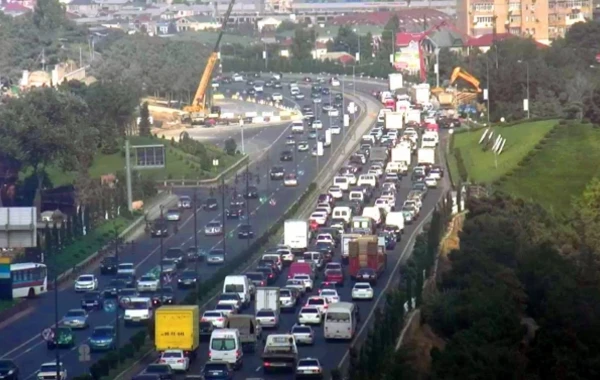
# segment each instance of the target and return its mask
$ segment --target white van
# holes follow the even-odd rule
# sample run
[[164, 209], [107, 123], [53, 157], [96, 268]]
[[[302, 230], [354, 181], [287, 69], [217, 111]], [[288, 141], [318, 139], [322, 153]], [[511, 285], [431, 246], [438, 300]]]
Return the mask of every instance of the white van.
[[231, 275], [225, 277], [222, 293], [237, 293], [242, 301], [244, 307], [249, 306], [251, 299], [251, 283], [247, 276], [243, 275]]
[[216, 361], [228, 363], [235, 368], [240, 368], [243, 361], [243, 352], [238, 329], [217, 329], [212, 332], [210, 340], [209, 351], [209, 361]]
[[371, 174], [363, 174], [359, 176], [359, 178], [357, 184], [359, 186], [367, 185], [373, 187], [374, 189], [377, 185], [377, 179], [375, 175]]
[[124, 314], [124, 323], [126, 326], [136, 324], [141, 324], [146, 323], [152, 319], [153, 315], [153, 307], [151, 299], [148, 297], [130, 297], [127, 301], [122, 303], [125, 309]]
[[382, 222], [382, 215], [381, 211], [379, 207], [365, 207], [363, 210], [362, 216], [364, 217], [368, 217], [373, 220], [373, 221], [376, 225], [380, 225]]
[[357, 328], [359, 316], [358, 311], [353, 303], [349, 302], [337, 302], [329, 305], [324, 318], [324, 335], [325, 339], [340, 339], [349, 340], [353, 338]]
[[339, 187], [342, 191], [348, 191], [350, 184], [350, 179], [345, 176], [335, 176], [333, 179], [333, 186]]
[[365, 198], [362, 190], [354, 190], [349, 193], [349, 200], [352, 201], [357, 201], [361, 202], [361, 205], [363, 203]]
[[295, 120], [297, 121], [293, 121], [291, 131], [292, 129], [292, 133], [303, 133], [304, 131], [304, 122], [301, 120]]
[[404, 230], [404, 217], [402, 212], [400, 211], [392, 211], [394, 212], [390, 212], [386, 215], [385, 224], [388, 225], [397, 227], [403, 234]]
[[346, 223], [350, 223], [350, 222], [352, 215], [352, 208], [351, 208], [347, 206], [338, 206], [333, 209], [332, 219], [343, 219]]

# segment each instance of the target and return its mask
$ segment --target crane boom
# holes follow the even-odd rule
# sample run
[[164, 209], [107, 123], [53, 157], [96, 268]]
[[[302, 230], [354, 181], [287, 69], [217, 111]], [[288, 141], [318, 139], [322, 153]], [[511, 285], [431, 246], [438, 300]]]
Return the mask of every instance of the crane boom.
[[183, 108], [185, 112], [194, 113], [205, 113], [206, 107], [206, 93], [213, 74], [214, 69], [219, 59], [219, 49], [221, 41], [235, 2], [235, 0], [231, 0], [227, 10], [222, 21], [221, 28], [213, 50], [208, 58], [207, 62], [199, 83], [198, 87], [191, 105]]
[[481, 88], [480, 87], [480, 81], [460, 67], [456, 67], [453, 71], [453, 72], [450, 79], [450, 83], [451, 85], [455, 83], [458, 78], [462, 79], [473, 86], [478, 93], [482, 92]]

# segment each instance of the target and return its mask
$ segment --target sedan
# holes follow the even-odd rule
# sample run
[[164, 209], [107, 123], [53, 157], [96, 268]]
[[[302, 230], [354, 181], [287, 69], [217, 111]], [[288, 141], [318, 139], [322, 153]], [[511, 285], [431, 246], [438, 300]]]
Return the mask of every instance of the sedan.
[[360, 268], [356, 274], [355, 278], [357, 281], [366, 282], [370, 284], [376, 285], [377, 281], [377, 273], [374, 269], [370, 268]]
[[284, 186], [289, 187], [293, 187], [298, 186], [298, 182], [297, 177], [295, 174], [291, 173], [289, 174], [287, 174], [284, 179]]
[[353, 300], [372, 300], [374, 296], [374, 290], [368, 282], [358, 282], [354, 284], [351, 295]]
[[322, 289], [319, 295], [326, 298], [327, 302], [330, 303], [335, 303], [340, 302], [340, 298], [336, 289]]
[[144, 370], [143, 374], [157, 375], [157, 380], [166, 380], [175, 379], [174, 371], [169, 365], [165, 364], [151, 364]]
[[256, 312], [256, 320], [260, 323], [261, 327], [266, 328], [273, 328], [277, 329], [279, 322], [279, 315], [273, 310], [268, 309], [264, 309]]
[[297, 100], [303, 100], [305, 99], [305, 95], [303, 93], [299, 92], [295, 94], [294, 97]]
[[83, 296], [81, 301], [81, 305], [82, 309], [90, 310], [91, 309], [103, 309], [103, 299], [102, 294], [98, 291], [92, 291], [90, 292], [86, 292]]
[[303, 358], [298, 361], [296, 367], [295, 374], [296, 372], [296, 378], [305, 378], [305, 377], [309, 378], [322, 379], [323, 368], [318, 359], [314, 358]]
[[213, 211], [218, 209], [218, 202], [216, 198], [207, 198], [203, 205], [203, 209], [207, 211]]
[[17, 380], [19, 377], [19, 369], [13, 361], [8, 359], [0, 359], [0, 379], [7, 380]]
[[226, 210], [226, 217], [229, 219], [239, 219], [243, 216], [244, 212], [244, 208], [239, 206], [235, 207], [232, 207]]
[[218, 299], [218, 304], [232, 305], [239, 311], [242, 307], [242, 300], [239, 295], [238, 293], [232, 292], [225, 292], [220, 295]]
[[318, 309], [322, 315], [326, 313], [329, 304], [325, 298], [320, 296], [313, 296], [309, 298], [308, 299], [305, 306], [306, 307], [314, 307]]
[[322, 314], [319, 308], [310, 306], [302, 308], [299, 313], [298, 318], [298, 322], [303, 325], [310, 324], [314, 325], [315, 324], [321, 324], [322, 320]]
[[177, 283], [178, 288], [183, 289], [192, 287], [196, 285], [198, 280], [198, 276], [196, 272], [193, 270], [185, 270], [178, 276]]
[[238, 238], [241, 239], [249, 239], [254, 238], [254, 233], [251, 225], [241, 225], [238, 230]]
[[156, 307], [163, 305], [172, 305], [176, 303], [175, 296], [173, 288], [169, 286], [165, 286], [155, 294], [152, 298], [152, 304]]
[[162, 353], [159, 360], [159, 364], [166, 364], [170, 366], [173, 371], [179, 371], [184, 372], [188, 371], [190, 363], [190, 358], [186, 356], [182, 350], [174, 349], [172, 350], [167, 350]]
[[328, 217], [326, 213], [324, 212], [313, 212], [309, 217], [309, 221], [312, 220], [313, 220], [320, 226], [324, 226], [327, 222]]
[[167, 211], [166, 219], [169, 221], [179, 221], [181, 218], [181, 211], [178, 209], [171, 209]]
[[98, 281], [94, 274], [85, 274], [79, 276], [75, 282], [74, 287], [76, 292], [89, 291], [93, 291], [98, 289]]
[[214, 249], [210, 251], [209, 252], [207, 258], [207, 263], [210, 264], [223, 264], [225, 261], [225, 252], [221, 249]]
[[294, 337], [298, 344], [313, 345], [314, 343], [314, 332], [312, 327], [300, 324], [295, 324], [292, 328], [290, 332]]
[[135, 267], [133, 263], [122, 263], [118, 265], [117, 274], [122, 274], [135, 275]]
[[222, 222], [218, 221], [213, 221], [211, 222], [210, 222], [205, 226], [204, 231], [205, 236], [218, 236], [222, 234], [223, 232], [223, 227]]
[[336, 186], [333, 186], [329, 188], [328, 193], [335, 199], [342, 199], [343, 197], [343, 192], [341, 188]]
[[65, 315], [61, 321], [62, 325], [75, 329], [85, 329], [89, 327], [88, 320], [88, 314], [86, 310], [82, 309], [70, 309]]
[[282, 101], [283, 99], [283, 95], [280, 93], [273, 93], [271, 97], [273, 101]]
[[316, 120], [312, 123], [311, 127], [316, 130], [319, 130], [323, 128], [323, 124], [320, 120]]
[[234, 371], [230, 365], [225, 362], [213, 361], [211, 362], [206, 362], [202, 370], [201, 371], [202, 379], [207, 380], [232, 380], [234, 375]]
[[427, 176], [424, 181], [425, 183], [428, 188], [436, 188], [438, 185], [438, 179], [437, 179], [432, 176]]
[[137, 285], [136, 287], [139, 292], [154, 292], [158, 289], [160, 282], [160, 281], [157, 277], [153, 275], [148, 274], [143, 276], [138, 280]]
[[329, 283], [333, 283], [339, 286], [343, 286], [344, 282], [344, 276], [342, 271], [340, 270], [335, 270], [331, 269], [325, 271], [325, 277], [324, 281]]
[[332, 135], [337, 135], [341, 134], [341, 127], [338, 125], [333, 125], [328, 129], [330, 130]]
[[116, 333], [113, 326], [99, 326], [94, 329], [89, 339], [89, 346], [92, 351], [106, 351], [111, 350], [115, 348]]
[[302, 141], [297, 144], [297, 148], [298, 152], [305, 152], [309, 150], [309, 143], [306, 141]]
[[280, 157], [280, 161], [293, 161], [293, 152], [291, 151], [282, 151]]
[[312, 130], [313, 131], [309, 131], [308, 135], [308, 139], [317, 139], [318, 135], [316, 131]]
[[221, 311], [216, 310], [212, 310], [210, 311], [205, 311], [201, 319], [202, 322], [208, 322], [212, 323], [215, 328], [219, 328], [220, 329], [225, 327], [227, 316]]
[[237, 310], [237, 309], [234, 305], [221, 303], [216, 305], [214, 310], [222, 312], [224, 315], [228, 317], [233, 314], [236, 314]]
[[192, 199], [188, 196], [180, 196], [178, 202], [178, 207], [180, 208], [187, 209], [191, 209], [192, 207]]

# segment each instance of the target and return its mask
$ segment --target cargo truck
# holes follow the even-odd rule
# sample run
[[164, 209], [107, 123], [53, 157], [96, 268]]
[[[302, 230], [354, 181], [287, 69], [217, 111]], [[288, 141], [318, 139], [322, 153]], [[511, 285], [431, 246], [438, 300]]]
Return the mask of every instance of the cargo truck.
[[262, 310], [271, 310], [275, 311], [278, 316], [280, 309], [279, 292], [279, 288], [275, 287], [259, 287], [256, 289], [255, 302], [255, 312], [257, 313]]
[[411, 90], [411, 97], [416, 104], [430, 104], [430, 85], [426, 83], [422, 84], [414, 85]]
[[357, 233], [343, 233], [341, 237], [341, 251], [342, 261], [347, 264], [348, 263], [349, 253], [349, 244], [350, 242], [355, 240], [362, 235]]
[[412, 156], [412, 150], [410, 146], [406, 144], [400, 144], [393, 148], [391, 153], [391, 162], [405, 162], [410, 167]]
[[244, 314], [233, 314], [228, 317], [225, 328], [238, 330], [240, 335], [240, 341], [244, 352], [255, 352], [258, 345], [262, 337], [262, 328], [255, 316]]
[[435, 149], [433, 148], [419, 148], [417, 154], [417, 163], [420, 164], [428, 164], [432, 165], [435, 164]]
[[371, 235], [366, 236], [362, 236], [354, 240], [349, 242], [349, 274], [354, 280], [359, 280], [361, 279], [356, 277], [361, 268], [368, 268], [372, 269], [376, 272], [378, 277], [385, 271], [387, 264], [387, 257], [385, 244], [382, 245], [377, 236]]
[[159, 352], [172, 349], [182, 350], [191, 360], [196, 357], [199, 344], [199, 307], [196, 305], [166, 305], [158, 308], [155, 312], [155, 349]]
[[305, 220], [298, 220], [286, 220], [284, 223], [284, 245], [289, 246], [294, 254], [300, 254], [305, 252], [308, 246], [309, 242], [310, 233], [309, 232], [309, 223]]
[[290, 334], [271, 334], [267, 336], [262, 356], [263, 364], [263, 372], [267, 374], [274, 370], [280, 370], [295, 371], [298, 358], [298, 351], [294, 335]]
[[386, 147], [372, 147], [371, 150], [370, 154], [369, 159], [371, 162], [379, 161], [383, 163], [387, 162], [388, 155]]
[[393, 92], [396, 90], [401, 89], [403, 86], [403, 75], [400, 73], [391, 73], [393, 74], [389, 74], [388, 78], [389, 84], [389, 90]]
[[412, 122], [420, 125], [421, 123], [421, 111], [417, 109], [411, 109], [406, 112], [405, 120], [406, 118], [406, 123]]
[[399, 130], [403, 128], [403, 126], [404, 112], [389, 112], [385, 113], [385, 128], [388, 130]]

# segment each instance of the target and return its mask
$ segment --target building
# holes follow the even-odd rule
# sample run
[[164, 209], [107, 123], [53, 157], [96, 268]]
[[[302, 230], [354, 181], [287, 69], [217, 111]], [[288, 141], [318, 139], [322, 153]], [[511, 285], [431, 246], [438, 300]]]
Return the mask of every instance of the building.
[[183, 17], [176, 20], [176, 28], [178, 32], [191, 31], [198, 31], [217, 30], [221, 28], [221, 24], [211, 16], [197, 15], [193, 16]]
[[549, 0], [549, 33], [550, 39], [555, 39], [564, 36], [569, 27], [576, 23], [594, 19], [594, 2], [591, 0], [580, 0], [576, 1], [572, 0], [566, 1]]
[[273, 17], [267, 17], [263, 19], [262, 19], [257, 22], [257, 27], [260, 32], [262, 32], [265, 30], [274, 30], [284, 21], [280, 19]]

